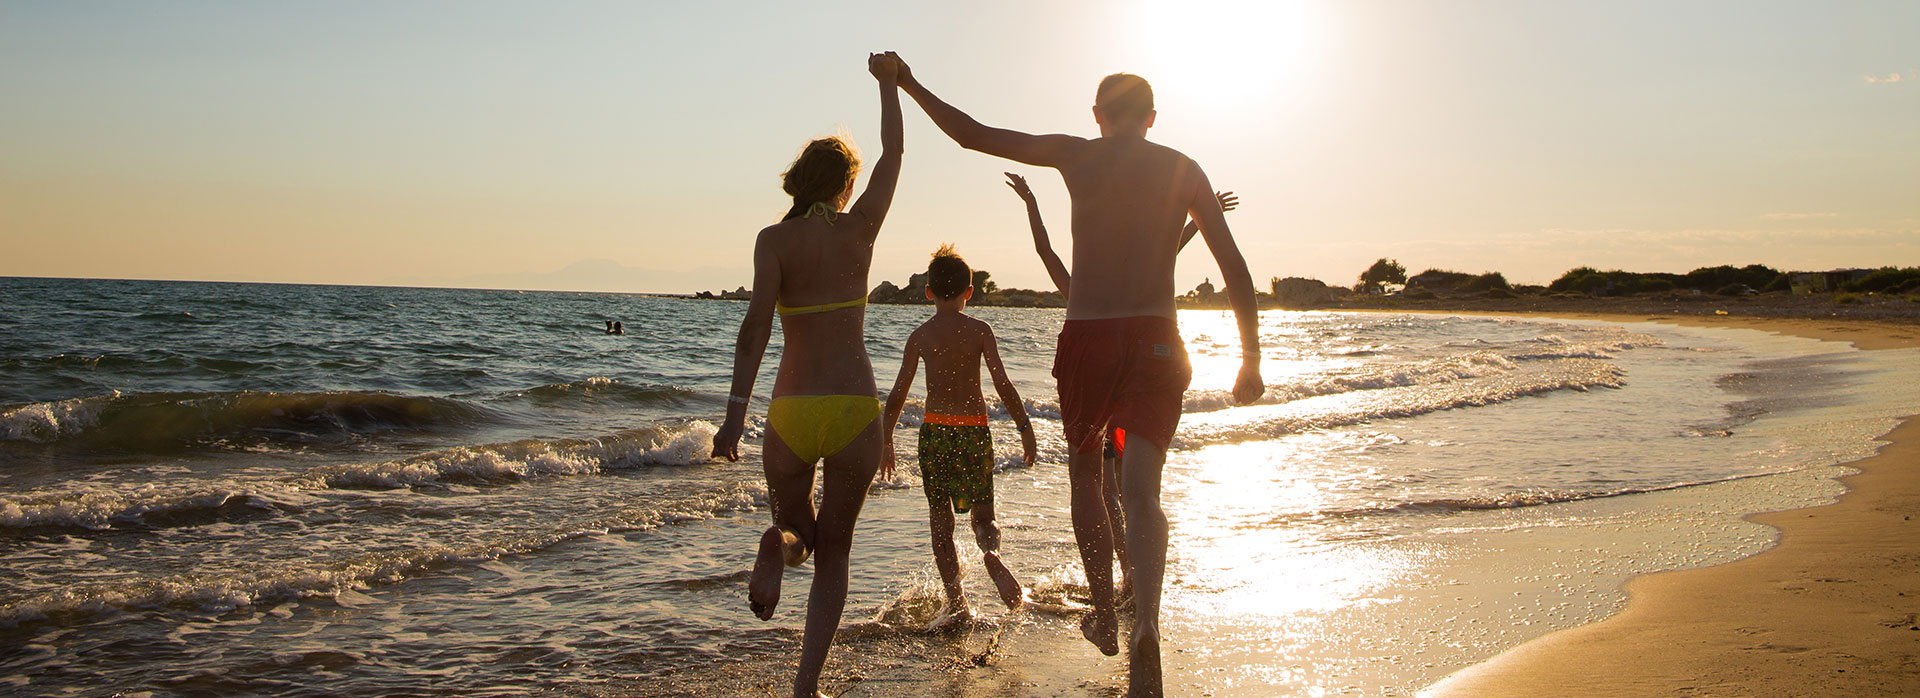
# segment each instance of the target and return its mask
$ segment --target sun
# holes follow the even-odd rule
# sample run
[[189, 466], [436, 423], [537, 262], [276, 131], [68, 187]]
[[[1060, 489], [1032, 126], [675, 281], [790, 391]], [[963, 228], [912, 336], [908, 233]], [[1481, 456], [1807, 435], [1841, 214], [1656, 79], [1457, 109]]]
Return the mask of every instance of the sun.
[[1138, 68], [1128, 68], [1147, 78], [1154, 85], [1158, 104], [1205, 104], [1213, 106], [1244, 107], [1274, 100], [1304, 87], [1321, 52], [1323, 36], [1322, 2], [1315, 0], [1141, 0], [1135, 8], [1132, 38], [1127, 50], [1138, 59]]

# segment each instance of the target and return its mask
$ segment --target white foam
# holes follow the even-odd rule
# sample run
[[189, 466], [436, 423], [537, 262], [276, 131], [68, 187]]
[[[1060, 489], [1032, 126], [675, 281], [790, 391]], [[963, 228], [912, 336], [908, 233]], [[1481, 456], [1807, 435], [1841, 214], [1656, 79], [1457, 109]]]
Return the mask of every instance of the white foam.
[[116, 391], [109, 395], [27, 404], [0, 412], [0, 440], [27, 441], [38, 443], [51, 442], [64, 435], [98, 425], [100, 408], [121, 395]]

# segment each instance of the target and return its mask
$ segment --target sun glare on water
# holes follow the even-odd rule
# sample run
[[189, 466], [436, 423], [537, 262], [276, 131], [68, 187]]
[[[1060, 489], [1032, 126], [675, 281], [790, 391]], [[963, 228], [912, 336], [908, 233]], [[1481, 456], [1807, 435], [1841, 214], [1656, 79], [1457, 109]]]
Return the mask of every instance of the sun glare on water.
[[1160, 104], [1206, 104], [1214, 107], [1254, 105], [1303, 88], [1319, 50], [1324, 27], [1318, 3], [1310, 0], [1145, 0], [1136, 5], [1131, 51], [1139, 60], [1137, 72], [1154, 84]]

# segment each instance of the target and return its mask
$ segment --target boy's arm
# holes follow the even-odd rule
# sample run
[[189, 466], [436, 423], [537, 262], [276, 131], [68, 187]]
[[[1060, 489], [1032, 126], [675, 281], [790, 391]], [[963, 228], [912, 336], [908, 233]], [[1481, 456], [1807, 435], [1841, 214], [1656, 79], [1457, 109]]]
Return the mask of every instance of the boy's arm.
[[867, 188], [851, 208], [850, 212], [862, 215], [867, 221], [866, 235], [869, 240], [876, 238], [881, 225], [890, 208], [898, 182], [903, 148], [903, 134], [902, 115], [897, 86], [897, 59], [890, 54], [870, 54], [869, 69], [878, 81], [881, 95], [882, 118], [881, 132], [882, 154], [872, 168]]
[[892, 478], [895, 467], [894, 431], [916, 375], [919, 355], [916, 339], [918, 331], [910, 335], [904, 348], [901, 367], [890, 391], [883, 415], [883, 458], [880, 474], [883, 478]]
[[963, 148], [1038, 166], [1057, 167], [1069, 160], [1074, 150], [1086, 140], [1073, 136], [1061, 134], [1037, 135], [983, 125], [965, 113], [941, 100], [914, 78], [907, 64], [898, 62], [898, 83], [921, 107], [941, 130]]
[[1016, 389], [1007, 376], [997, 349], [997, 341], [989, 324], [986, 328], [983, 353], [992, 380], [1003, 405], [1021, 433], [1024, 464], [1029, 467], [1033, 465], [1037, 454], [1036, 442], [1030, 418]]
[[1008, 185], [1022, 198], [1025, 203], [1036, 250], [1056, 287], [1063, 297], [1068, 297], [1070, 286], [1070, 273], [1052, 247], [1039, 210], [1036, 199], [1022, 176], [1007, 172], [1005, 174], [1009, 179]]
[[738, 442], [743, 432], [753, 387], [770, 337], [774, 307], [780, 284], [779, 264], [764, 230], [756, 242], [754, 254], [754, 274], [751, 298], [737, 337], [733, 375], [726, 418], [715, 436], [712, 457], [738, 461]]
[[[1176, 250], [1176, 254], [1186, 246], [1199, 230], [1197, 219], [1190, 218], [1183, 231], [1179, 246]], [[1219, 202], [1223, 212], [1233, 210], [1237, 207], [1238, 199], [1233, 192], [1216, 192], [1215, 195]]]
[[1264, 394], [1265, 388], [1260, 372], [1261, 353], [1259, 344], [1257, 303], [1249, 271], [1226, 223], [1220, 198], [1209, 194], [1212, 190], [1204, 172], [1195, 164], [1194, 171], [1199, 174], [1189, 213], [1197, 224], [1220, 268], [1230, 305], [1235, 315], [1241, 338], [1243, 363], [1233, 390], [1234, 399], [1241, 404], [1250, 404]]

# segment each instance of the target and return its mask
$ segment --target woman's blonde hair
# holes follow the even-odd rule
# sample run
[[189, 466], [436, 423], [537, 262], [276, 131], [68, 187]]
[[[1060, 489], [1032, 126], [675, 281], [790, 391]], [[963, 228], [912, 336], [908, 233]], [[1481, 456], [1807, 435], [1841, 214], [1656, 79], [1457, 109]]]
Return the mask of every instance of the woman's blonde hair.
[[782, 221], [801, 216], [815, 203], [831, 202], [850, 187], [858, 174], [860, 163], [859, 156], [849, 139], [841, 136], [832, 136], [813, 140], [806, 144], [791, 165], [783, 174], [783, 190], [793, 198], [793, 205]]

